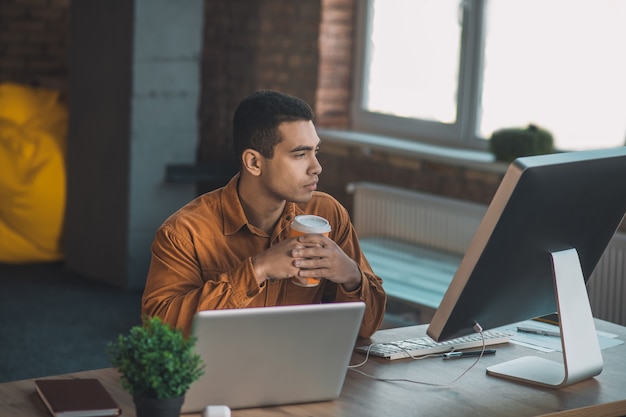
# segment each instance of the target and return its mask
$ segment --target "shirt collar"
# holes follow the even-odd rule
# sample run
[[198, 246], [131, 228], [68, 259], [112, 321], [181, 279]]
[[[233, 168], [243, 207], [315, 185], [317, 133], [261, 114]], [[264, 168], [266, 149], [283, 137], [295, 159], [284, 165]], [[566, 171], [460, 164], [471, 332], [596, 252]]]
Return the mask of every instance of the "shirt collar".
[[247, 224], [247, 220], [237, 192], [237, 187], [240, 175], [241, 174], [237, 174], [227, 183], [223, 190], [221, 200], [224, 231], [224, 235], [232, 235], [239, 231], [243, 226]]
[[[224, 235], [232, 235], [237, 233], [242, 227], [247, 226], [249, 230], [248, 221], [240, 201], [237, 189], [240, 174], [237, 174], [229, 181], [223, 189], [221, 200], [224, 231]], [[298, 214], [302, 214], [302, 211], [295, 203], [287, 201], [281, 218], [277, 224], [283, 223], [283, 219], [290, 221]]]

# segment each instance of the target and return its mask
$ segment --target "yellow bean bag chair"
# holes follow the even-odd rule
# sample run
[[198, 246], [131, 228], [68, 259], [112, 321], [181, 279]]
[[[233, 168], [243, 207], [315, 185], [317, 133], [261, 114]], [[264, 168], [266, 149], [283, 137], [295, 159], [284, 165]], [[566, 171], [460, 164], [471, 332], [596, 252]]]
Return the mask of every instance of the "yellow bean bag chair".
[[59, 101], [60, 93], [53, 90], [29, 87], [12, 83], [0, 83], [0, 263], [22, 263], [55, 261], [63, 259], [61, 241], [66, 195], [65, 149], [68, 116], [66, 107]]

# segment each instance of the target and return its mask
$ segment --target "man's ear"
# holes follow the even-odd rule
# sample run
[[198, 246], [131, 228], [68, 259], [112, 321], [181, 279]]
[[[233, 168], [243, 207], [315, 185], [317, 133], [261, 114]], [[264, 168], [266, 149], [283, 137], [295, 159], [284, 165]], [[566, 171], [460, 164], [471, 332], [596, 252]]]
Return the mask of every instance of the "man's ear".
[[262, 169], [262, 164], [263, 158], [261, 154], [257, 151], [252, 149], [245, 149], [242, 155], [242, 168], [254, 176], [260, 176]]

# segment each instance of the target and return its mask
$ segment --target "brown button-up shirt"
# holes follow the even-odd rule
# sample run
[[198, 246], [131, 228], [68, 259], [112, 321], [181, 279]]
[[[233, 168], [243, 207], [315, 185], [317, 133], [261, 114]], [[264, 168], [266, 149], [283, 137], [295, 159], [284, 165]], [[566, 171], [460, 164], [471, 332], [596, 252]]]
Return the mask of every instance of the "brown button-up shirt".
[[[237, 175], [225, 187], [199, 196], [168, 218], [157, 231], [152, 246], [152, 257], [142, 301], [142, 314], [158, 317], [189, 334], [193, 317], [196, 312], [203, 310], [333, 302], [363, 301], [367, 306], [359, 333], [360, 337], [369, 337], [380, 327], [385, 310], [386, 296], [382, 287], [382, 280], [374, 274], [361, 250], [347, 211], [339, 202], [326, 193], [314, 192], [310, 201], [303, 204], [288, 203], [270, 236], [248, 222], [237, 194]], [[314, 214], [327, 218], [332, 227], [329, 237], [339, 245], [345, 253], [357, 263], [362, 275], [361, 287], [348, 293], [342, 286], [323, 279], [318, 287], [299, 287], [287, 279], [257, 283], [250, 257], [289, 237], [289, 224], [297, 214]]]

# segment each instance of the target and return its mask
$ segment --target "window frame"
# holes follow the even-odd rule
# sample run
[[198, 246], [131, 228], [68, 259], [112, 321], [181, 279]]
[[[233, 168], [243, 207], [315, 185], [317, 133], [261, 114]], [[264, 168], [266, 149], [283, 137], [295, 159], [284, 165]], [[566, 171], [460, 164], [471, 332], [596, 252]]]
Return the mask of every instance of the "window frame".
[[479, 102], [481, 87], [481, 71], [483, 59], [484, 33], [484, 0], [458, 0], [462, 22], [457, 104], [457, 115], [455, 123], [449, 124], [428, 120], [404, 118], [365, 110], [363, 104], [366, 98], [366, 90], [364, 83], [367, 78], [369, 55], [367, 41], [370, 37], [371, 27], [372, 0], [358, 0], [356, 6], [355, 51], [354, 84], [353, 88], [354, 96], [351, 107], [352, 124], [355, 130], [446, 146], [471, 149], [487, 149], [488, 141], [478, 136], [476, 127], [479, 114]]

